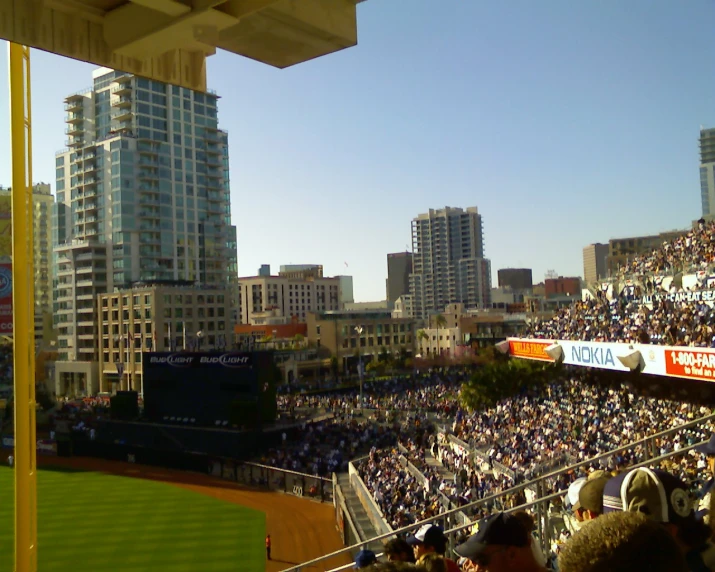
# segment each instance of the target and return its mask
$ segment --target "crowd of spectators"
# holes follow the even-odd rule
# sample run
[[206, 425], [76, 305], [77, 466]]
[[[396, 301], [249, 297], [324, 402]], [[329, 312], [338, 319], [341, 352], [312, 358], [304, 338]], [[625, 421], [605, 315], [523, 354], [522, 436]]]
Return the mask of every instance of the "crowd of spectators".
[[[548, 339], [579, 340], [605, 342], [646, 343], [679, 346], [715, 347], [715, 314], [709, 304], [696, 299], [671, 300], [663, 296], [652, 296], [646, 303], [643, 296], [663, 291], [674, 293], [685, 290], [698, 290], [711, 289], [714, 285], [707, 279], [715, 261], [715, 222], [700, 221], [693, 230], [664, 244], [650, 253], [634, 257], [626, 266], [622, 267], [615, 285], [616, 291], [609, 294], [599, 289], [589, 300], [578, 300], [568, 307], [560, 309], [553, 318], [530, 325], [526, 337]], [[680, 282], [665, 279], [681, 272], [702, 273], [704, 281], [699, 278], [687, 288]]]
[[701, 219], [693, 229], [674, 239], [664, 242], [662, 246], [646, 254], [635, 257], [618, 270], [621, 277], [635, 276], [673, 274], [679, 272], [698, 271], [707, 269], [715, 263], [715, 221], [707, 222]]

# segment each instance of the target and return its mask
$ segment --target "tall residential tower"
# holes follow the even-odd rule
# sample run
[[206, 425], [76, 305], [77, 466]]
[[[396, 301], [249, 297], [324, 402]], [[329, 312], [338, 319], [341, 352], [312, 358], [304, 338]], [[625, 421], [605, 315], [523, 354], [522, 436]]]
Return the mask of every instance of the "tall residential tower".
[[92, 89], [65, 98], [67, 148], [56, 155], [57, 188], [53, 230], [55, 298], [54, 305], [60, 360], [56, 368], [79, 376], [78, 386], [82, 386], [82, 379], [91, 376], [98, 359], [97, 295], [138, 282], [165, 282], [224, 288], [234, 285], [237, 279], [236, 230], [231, 224], [227, 133], [218, 128], [217, 95], [173, 86], [102, 67], [94, 72]]
[[482, 308], [490, 305], [491, 281], [490, 261], [484, 257], [482, 218], [475, 206], [466, 209], [446, 207], [438, 210], [430, 209], [428, 213], [418, 215], [412, 222], [413, 271], [410, 275], [410, 290], [416, 318], [423, 319], [436, 312], [442, 312], [447, 304], [461, 303], [467, 308]]
[[701, 128], [699, 141], [700, 151], [700, 173], [702, 217], [712, 217], [715, 213], [715, 128], [705, 129]]

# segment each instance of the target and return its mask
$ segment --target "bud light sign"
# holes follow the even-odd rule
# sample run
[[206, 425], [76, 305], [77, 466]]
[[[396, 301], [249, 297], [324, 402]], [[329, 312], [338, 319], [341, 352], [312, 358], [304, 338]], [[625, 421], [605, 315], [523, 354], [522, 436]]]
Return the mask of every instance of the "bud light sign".
[[12, 335], [13, 331], [12, 298], [12, 265], [9, 263], [4, 263], [0, 265], [0, 335]]

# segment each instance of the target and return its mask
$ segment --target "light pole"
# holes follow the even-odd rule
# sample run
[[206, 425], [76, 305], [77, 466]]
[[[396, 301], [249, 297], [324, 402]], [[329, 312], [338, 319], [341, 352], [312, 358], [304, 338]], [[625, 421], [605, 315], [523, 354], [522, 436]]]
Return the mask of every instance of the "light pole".
[[204, 334], [202, 330], [200, 330], [196, 333], [198, 348], [199, 353], [201, 350], [202, 338], [203, 340]]
[[360, 411], [362, 415], [363, 409], [363, 373], [361, 356], [360, 345], [361, 336], [363, 332], [363, 326], [356, 326], [354, 329], [358, 336], [357, 344], [358, 358], [359, 389], [360, 393], [359, 397], [360, 407]]

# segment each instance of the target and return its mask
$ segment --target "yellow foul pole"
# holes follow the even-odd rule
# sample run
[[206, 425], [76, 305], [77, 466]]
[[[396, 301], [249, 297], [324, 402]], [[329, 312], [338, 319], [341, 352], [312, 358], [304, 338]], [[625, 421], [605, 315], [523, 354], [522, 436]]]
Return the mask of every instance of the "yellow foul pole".
[[15, 572], [33, 572], [37, 571], [36, 480], [35, 395], [34, 353], [34, 284], [32, 224], [33, 212], [32, 197], [30, 99], [30, 48], [9, 42], [10, 126], [11, 130], [12, 180], [12, 264], [14, 391], [15, 487]]

